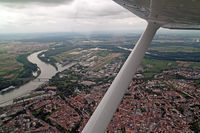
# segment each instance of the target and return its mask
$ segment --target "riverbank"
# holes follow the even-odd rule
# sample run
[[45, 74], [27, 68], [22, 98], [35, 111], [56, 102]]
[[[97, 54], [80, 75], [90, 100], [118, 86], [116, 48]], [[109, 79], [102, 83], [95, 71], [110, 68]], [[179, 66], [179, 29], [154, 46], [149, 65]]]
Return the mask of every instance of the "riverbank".
[[44, 51], [39, 51], [34, 53], [29, 56], [28, 55], [28, 60], [32, 63], [37, 65], [41, 72], [39, 76], [34, 80], [27, 83], [18, 88], [8, 92], [9, 93], [1, 94], [0, 95], [0, 106], [2, 106], [9, 105], [13, 103], [13, 99], [23, 96], [38, 88], [40, 86], [46, 82], [46, 81], [35, 80], [38, 79], [51, 79], [55, 74], [68, 68], [75, 64], [73, 63], [72, 63], [68, 65], [63, 67], [59, 67], [58, 71], [51, 65], [43, 62], [38, 58], [38, 54], [39, 54]]
[[20, 54], [16, 56], [16, 57], [12, 59], [15, 60], [20, 64], [20, 67], [16, 67], [16, 68], [11, 65], [6, 68], [10, 70], [4, 70], [7, 71], [11, 71], [4, 75], [0, 75], [0, 93], [7, 93], [5, 92], [9, 91], [14, 88], [17, 88], [33, 79], [35, 77], [32, 74], [32, 72], [36, 72], [37, 70], [37, 65], [30, 62], [29, 62], [27, 58], [31, 53], [23, 53], [25, 54]]

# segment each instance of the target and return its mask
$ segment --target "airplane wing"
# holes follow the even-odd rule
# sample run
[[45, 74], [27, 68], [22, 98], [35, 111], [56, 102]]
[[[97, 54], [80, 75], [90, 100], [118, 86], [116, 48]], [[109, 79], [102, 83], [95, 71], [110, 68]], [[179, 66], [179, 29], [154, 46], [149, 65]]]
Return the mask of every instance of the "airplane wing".
[[200, 29], [200, 0], [113, 0], [136, 15], [150, 22], [150, 21], [155, 22], [162, 24], [162, 26], [161, 27], [173, 29]]
[[138, 66], [142, 60], [148, 47], [152, 40], [157, 30], [160, 27], [176, 29], [200, 29], [200, 0], [113, 0], [138, 16], [144, 19], [149, 23], [145, 31], [139, 40], [131, 53], [123, 66], [113, 82], [93, 114], [83, 130], [82, 133], [104, 133], [114, 114], [123, 97], [125, 92], [129, 85], [135, 73]]

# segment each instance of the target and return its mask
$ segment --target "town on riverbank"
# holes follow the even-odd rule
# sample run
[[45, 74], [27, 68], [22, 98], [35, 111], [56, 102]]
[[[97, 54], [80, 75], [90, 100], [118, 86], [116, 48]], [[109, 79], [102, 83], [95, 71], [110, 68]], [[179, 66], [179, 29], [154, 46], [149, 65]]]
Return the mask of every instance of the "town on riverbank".
[[[130, 51], [126, 49], [132, 48], [132, 42], [136, 42], [138, 35], [110, 36], [95, 35], [88, 39], [77, 35], [76, 37], [52, 43], [48, 42], [48, 50], [38, 55], [39, 59], [54, 66], [58, 63], [65, 65], [75, 62], [77, 63], [65, 70], [57, 73], [53, 78], [26, 96], [14, 99], [14, 104], [6, 106], [0, 108], [0, 132], [81, 132], [87, 122], [110, 85], [117, 74], [128, 55]], [[153, 43], [144, 60], [137, 70], [137, 72], [132, 81], [108, 128], [106, 132], [193, 132], [199, 132], [200, 128], [200, 80], [200, 73], [199, 56], [200, 46], [195, 37], [187, 38], [190, 42], [185, 43], [179, 41], [184, 37], [170, 37], [174, 39], [166, 38], [160, 34]], [[185, 45], [182, 49], [176, 49]], [[183, 55], [188, 57], [184, 59]]]

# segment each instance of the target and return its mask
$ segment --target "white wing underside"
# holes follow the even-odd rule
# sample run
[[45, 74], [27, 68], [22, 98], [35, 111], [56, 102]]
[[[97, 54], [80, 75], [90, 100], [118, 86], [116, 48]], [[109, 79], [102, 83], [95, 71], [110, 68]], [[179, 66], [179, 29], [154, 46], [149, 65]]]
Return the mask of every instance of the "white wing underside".
[[162, 26], [161, 27], [173, 29], [200, 29], [200, 0], [113, 0], [136, 15], [148, 21], [148, 22], [151, 21], [156, 22], [162, 24]]

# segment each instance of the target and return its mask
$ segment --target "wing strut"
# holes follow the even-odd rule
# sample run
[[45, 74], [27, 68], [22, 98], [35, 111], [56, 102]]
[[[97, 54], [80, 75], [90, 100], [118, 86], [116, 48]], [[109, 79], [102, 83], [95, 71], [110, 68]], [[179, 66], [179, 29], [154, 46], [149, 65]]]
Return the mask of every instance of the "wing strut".
[[84, 128], [82, 132], [83, 133], [104, 133], [114, 114], [123, 97], [125, 92], [129, 85], [135, 73], [137, 68], [141, 62], [148, 48], [148, 47], [152, 40], [157, 30], [160, 26], [159, 24], [153, 22], [149, 22], [147, 27], [145, 31], [139, 40], [131, 53], [123, 66], [113, 82], [103, 98], [95, 111]]

